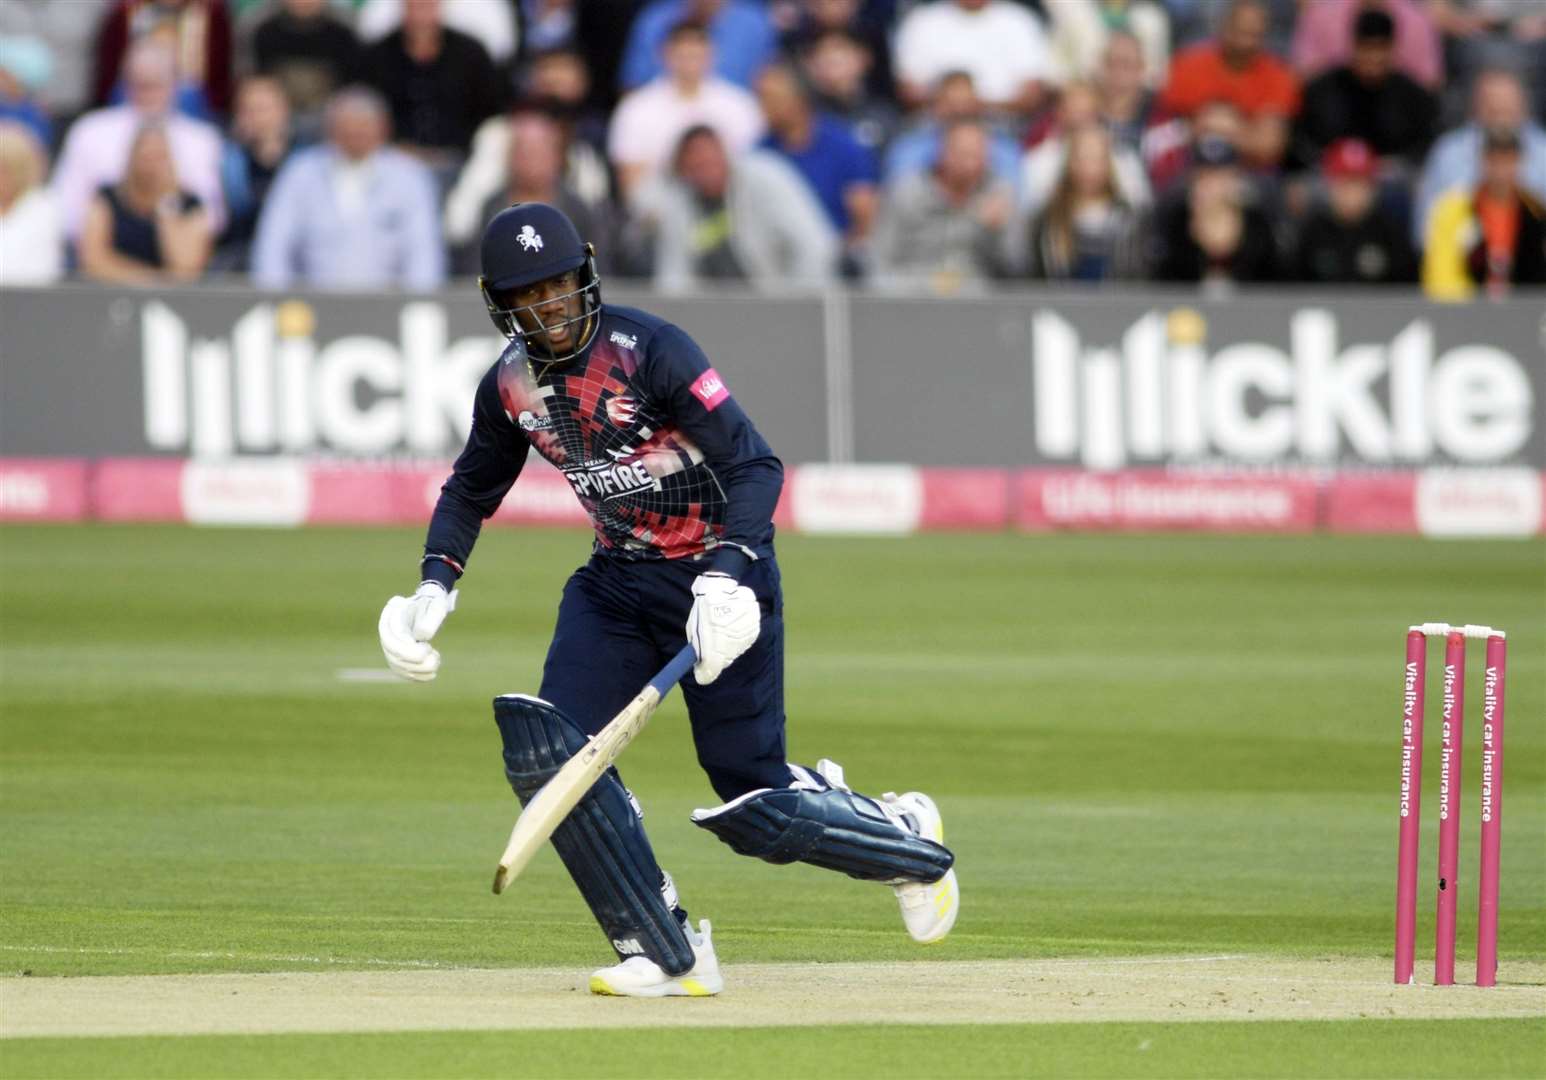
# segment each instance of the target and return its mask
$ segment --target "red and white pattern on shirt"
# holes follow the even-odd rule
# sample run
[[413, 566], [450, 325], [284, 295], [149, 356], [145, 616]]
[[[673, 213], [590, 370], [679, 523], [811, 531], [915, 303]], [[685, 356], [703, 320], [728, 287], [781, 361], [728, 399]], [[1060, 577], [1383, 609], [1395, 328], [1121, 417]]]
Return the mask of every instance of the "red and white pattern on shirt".
[[[539, 383], [525, 364], [503, 364], [498, 372], [501, 401], [512, 423], [519, 425], [535, 450], [564, 474], [592, 522], [599, 546], [641, 558], [676, 558], [700, 554], [716, 546], [723, 531], [724, 494], [697, 447], [634, 382], [639, 359], [635, 352], [600, 340], [583, 361], [545, 374]], [[698, 389], [710, 372], [694, 383], [693, 392], [710, 409], [709, 398]], [[727, 394], [720, 382], [716, 406]]]

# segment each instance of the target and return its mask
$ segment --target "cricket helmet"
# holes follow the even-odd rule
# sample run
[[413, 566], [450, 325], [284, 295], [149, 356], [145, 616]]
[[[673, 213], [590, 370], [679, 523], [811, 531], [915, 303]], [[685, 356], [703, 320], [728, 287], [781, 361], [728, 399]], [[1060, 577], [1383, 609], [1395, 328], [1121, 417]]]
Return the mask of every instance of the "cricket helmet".
[[[484, 230], [481, 245], [482, 272], [478, 283], [493, 323], [508, 339], [522, 338], [533, 353], [555, 362], [572, 359], [589, 347], [599, 328], [600, 286], [592, 245], [582, 240], [573, 224], [561, 210], [546, 204], [531, 202], [512, 205], [494, 215]], [[513, 290], [572, 272], [578, 272], [578, 287], [561, 299], [578, 298], [580, 310], [547, 326], [536, 310], [539, 305], [520, 306], [513, 303]], [[555, 355], [534, 336], [565, 325], [573, 325], [573, 344], [568, 351]], [[534, 328], [524, 327], [517, 315], [524, 310]]]

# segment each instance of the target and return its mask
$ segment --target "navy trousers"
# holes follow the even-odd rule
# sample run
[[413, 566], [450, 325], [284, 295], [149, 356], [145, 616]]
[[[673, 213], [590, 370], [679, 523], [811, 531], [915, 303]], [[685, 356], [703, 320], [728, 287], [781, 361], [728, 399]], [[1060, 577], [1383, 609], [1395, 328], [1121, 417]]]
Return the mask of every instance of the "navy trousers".
[[[629, 562], [598, 554], [573, 574], [564, 588], [555, 631], [545, 663], [540, 696], [559, 708], [589, 734], [601, 730], [685, 643], [684, 627], [692, 604], [691, 585], [704, 563], [688, 559]], [[785, 757], [782, 599], [777, 564], [772, 558], [755, 561], [740, 580], [755, 592], [762, 610], [758, 641], [708, 686], [700, 686], [690, 672], [681, 684], [699, 762], [715, 791], [725, 802], [754, 789], [788, 786], [792, 779]]]

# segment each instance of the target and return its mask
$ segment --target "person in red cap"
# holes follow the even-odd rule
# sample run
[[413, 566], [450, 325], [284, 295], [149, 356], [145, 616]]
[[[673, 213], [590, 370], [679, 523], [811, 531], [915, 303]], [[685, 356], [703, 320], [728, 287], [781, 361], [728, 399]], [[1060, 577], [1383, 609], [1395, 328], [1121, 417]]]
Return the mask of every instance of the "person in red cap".
[[1379, 161], [1369, 144], [1358, 138], [1343, 138], [1332, 143], [1321, 158], [1320, 170], [1325, 182], [1325, 198], [1311, 213], [1304, 226], [1293, 263], [1295, 279], [1303, 282], [1383, 284], [1410, 283], [1416, 281], [1416, 257], [1402, 224], [1380, 207], [1376, 196]]

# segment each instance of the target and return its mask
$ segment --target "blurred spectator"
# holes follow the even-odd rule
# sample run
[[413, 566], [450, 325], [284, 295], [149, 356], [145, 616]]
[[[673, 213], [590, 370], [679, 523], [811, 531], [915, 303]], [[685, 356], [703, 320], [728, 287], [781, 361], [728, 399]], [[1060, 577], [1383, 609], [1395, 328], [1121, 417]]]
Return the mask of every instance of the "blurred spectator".
[[1428, 216], [1435, 202], [1452, 187], [1474, 187], [1479, 175], [1483, 134], [1485, 130], [1510, 129], [1518, 131], [1522, 146], [1521, 179], [1523, 187], [1536, 192], [1546, 191], [1546, 131], [1530, 117], [1522, 84], [1517, 75], [1505, 70], [1486, 70], [1473, 83], [1471, 119], [1467, 124], [1438, 138], [1426, 161], [1417, 188], [1412, 224], [1414, 237], [1420, 244], [1427, 229]]
[[[443, 0], [439, 3], [442, 26], [476, 40], [495, 64], [508, 62], [516, 55], [519, 44], [513, 0]], [[379, 43], [403, 26], [411, 17], [408, 10], [415, 0], [351, 0], [358, 9], [355, 27], [361, 41], [368, 46]]]
[[434, 181], [427, 168], [412, 157], [385, 145], [391, 132], [386, 103], [371, 90], [356, 86], [341, 91], [329, 102], [324, 118], [329, 143], [294, 153], [278, 174], [259, 218], [253, 251], [253, 280], [260, 288], [281, 289], [301, 284], [324, 288], [432, 290], [444, 282], [444, 251], [438, 223]]
[[603, 207], [589, 203], [564, 183], [566, 141], [563, 128], [555, 118], [538, 110], [522, 110], [508, 118], [503, 185], [482, 202], [472, 229], [464, 230], [454, 254], [454, 269], [457, 274], [475, 275], [481, 272], [479, 248], [483, 226], [500, 210], [520, 202], [540, 202], [559, 207], [574, 223], [580, 235], [595, 246], [598, 271], [604, 274], [612, 273], [615, 250]]
[[1317, 0], [1302, 5], [1295, 31], [1291, 51], [1292, 64], [1302, 79], [1309, 80], [1329, 70], [1347, 65], [1353, 56], [1355, 22], [1362, 12], [1373, 10], [1386, 12], [1394, 21], [1394, 64], [1395, 68], [1425, 88], [1434, 89], [1443, 82], [1443, 60], [1439, 34], [1423, 0]]
[[862, 50], [864, 59], [862, 76], [865, 97], [889, 103], [895, 91], [890, 52], [890, 25], [872, 9], [878, 5], [867, 5], [858, 0], [799, 0], [795, 21], [782, 35], [781, 44], [787, 54], [802, 56], [812, 53], [820, 40], [836, 32]]
[[813, 92], [816, 105], [847, 122], [857, 141], [878, 155], [897, 130], [900, 120], [897, 111], [888, 99], [873, 92], [869, 76], [873, 68], [871, 51], [859, 38], [845, 30], [827, 30], [812, 38], [800, 53], [801, 70]]
[[421, 158], [442, 174], [460, 165], [469, 150], [477, 125], [504, 108], [503, 88], [487, 52], [478, 41], [442, 23], [441, 0], [404, 0], [401, 26], [364, 51], [361, 60], [361, 80], [377, 89], [390, 105], [397, 146]]
[[1037, 17], [1011, 0], [928, 0], [909, 11], [898, 27], [893, 56], [902, 103], [910, 108], [923, 104], [936, 82], [948, 73], [963, 71], [970, 74], [975, 91], [990, 109], [1030, 116], [1042, 102], [1045, 86], [1053, 75], [1045, 34]]
[[669, 74], [670, 63], [665, 60], [664, 47], [674, 27], [685, 21], [703, 25], [713, 48], [713, 74], [748, 90], [760, 68], [775, 56], [777, 41], [774, 27], [765, 5], [757, 0], [650, 0], [630, 27], [618, 77], [622, 90], [633, 90]]
[[[898, 135], [892, 142], [883, 160], [882, 173], [885, 185], [891, 188], [908, 175], [920, 175], [932, 169], [940, 154], [944, 132], [956, 122], [980, 120], [983, 105], [976, 95], [972, 78], [964, 72], [950, 72], [940, 77], [934, 89], [928, 112], [921, 122]], [[984, 127], [989, 139], [988, 166], [995, 179], [1012, 187], [1018, 183], [1021, 151], [1015, 140], [996, 128]]]
[[657, 210], [654, 284], [662, 290], [681, 291], [709, 281], [745, 281], [756, 287], [818, 286], [832, 280], [837, 261], [838, 241], [821, 208], [798, 175], [782, 159], [761, 150], [731, 157], [724, 142], [714, 129], [705, 125], [692, 128], [682, 136], [675, 156], [673, 177], [663, 182], [661, 192], [650, 200]]
[[1094, 85], [1099, 101], [1100, 118], [1118, 145], [1140, 154], [1144, 134], [1150, 126], [1154, 112], [1156, 96], [1148, 87], [1143, 53], [1137, 38], [1121, 30], [1109, 33], [1095, 75]]
[[755, 85], [769, 131], [760, 145], [787, 160], [809, 185], [842, 240], [851, 267], [857, 264], [869, 237], [876, 207], [879, 170], [875, 157], [857, 141], [841, 120], [816, 112], [795, 71], [785, 64], [773, 64], [764, 69]]
[[1379, 162], [1374, 150], [1365, 141], [1347, 137], [1331, 144], [1320, 163], [1326, 187], [1326, 201], [1312, 210], [1301, 230], [1293, 274], [1297, 281], [1324, 284], [1387, 284], [1410, 283], [1416, 280], [1416, 257], [1402, 224], [1377, 205]]
[[197, 196], [179, 186], [165, 121], [153, 120], [144, 123], [132, 140], [125, 174], [117, 184], [103, 185], [89, 207], [79, 243], [80, 271], [84, 277], [99, 281], [142, 285], [198, 279], [210, 258], [213, 231]]
[[624, 96], [613, 114], [607, 150], [615, 169], [621, 197], [631, 202], [643, 181], [664, 167], [686, 131], [701, 124], [712, 127], [734, 155], [752, 146], [763, 133], [763, 119], [755, 97], [738, 85], [712, 75], [713, 52], [706, 29], [699, 23], [685, 22], [673, 26], [662, 47], [666, 73]]
[[965, 284], [981, 284], [1003, 272], [1001, 236], [1013, 213], [1012, 188], [993, 174], [988, 165], [990, 134], [980, 122], [956, 121], [945, 130], [934, 167], [925, 173], [904, 175], [887, 188], [879, 213], [872, 248], [873, 278], [886, 287], [927, 285], [937, 292], [951, 292]]
[[1228, 101], [1220, 100], [1206, 104], [1194, 113], [1189, 120], [1172, 119], [1151, 127], [1144, 135], [1142, 142], [1142, 155], [1147, 168], [1152, 191], [1163, 195], [1185, 176], [1192, 165], [1195, 146], [1202, 140], [1211, 136], [1226, 140], [1238, 151], [1245, 127], [1244, 119], [1238, 108]]
[[259, 24], [252, 34], [252, 51], [257, 72], [276, 78], [285, 91], [300, 132], [311, 137], [320, 133], [322, 111], [331, 94], [357, 77], [360, 47], [352, 29], [329, 13], [327, 0], [282, 0], [281, 8]]
[[1490, 68], [1506, 68], [1518, 72], [1527, 79], [1527, 91], [1532, 95], [1536, 111], [1546, 110], [1546, 0], [1429, 0], [1434, 19], [1443, 37], [1450, 91], [1462, 91], [1481, 72]]
[[1268, 12], [1261, 0], [1233, 0], [1225, 10], [1217, 39], [1186, 49], [1174, 58], [1161, 99], [1161, 109], [1188, 119], [1206, 104], [1221, 100], [1231, 102], [1245, 119], [1238, 147], [1242, 157], [1252, 167], [1277, 168], [1288, 145], [1289, 125], [1299, 108], [1299, 86], [1293, 73], [1284, 63], [1264, 50], [1268, 26]]
[[1153, 273], [1157, 281], [1207, 283], [1249, 283], [1274, 281], [1278, 273], [1274, 234], [1267, 218], [1254, 203], [1252, 189], [1240, 169], [1238, 153], [1230, 143], [1213, 135], [1199, 140], [1185, 188], [1165, 200], [1157, 211], [1155, 234], [1159, 252]]
[[1164, 10], [1155, 0], [1059, 0], [1046, 5], [1053, 68], [1058, 82], [1094, 78], [1112, 35], [1118, 33], [1129, 35], [1139, 46], [1147, 85], [1155, 87], [1168, 69], [1170, 58], [1169, 22]]
[[0, 37], [0, 120], [22, 124], [30, 129], [43, 148], [52, 146], [53, 124], [37, 97], [42, 88], [47, 85], [52, 67], [52, 59], [47, 45], [36, 37]]
[[39, 103], [50, 116], [62, 123], [72, 118], [89, 105], [92, 86], [91, 59], [96, 26], [91, 18], [82, 18], [81, 6], [52, 0], [5, 0], [0, 6], [0, 37], [41, 42], [49, 69], [46, 77], [36, 88]]
[[70, 127], [56, 165], [52, 183], [67, 236], [73, 239], [80, 231], [87, 206], [99, 188], [122, 178], [136, 132], [149, 120], [164, 120], [179, 183], [199, 199], [214, 231], [223, 228], [226, 218], [220, 180], [221, 136], [213, 126], [172, 111], [175, 88], [175, 65], [171, 50], [153, 39], [134, 44], [124, 64], [128, 103], [87, 112]]
[[46, 167], [46, 154], [30, 128], [12, 122], [0, 121], [0, 287], [47, 284], [58, 280], [63, 273], [63, 237], [52, 195], [42, 183]]
[[593, 147], [599, 156], [605, 156], [608, 116], [592, 104], [592, 89], [590, 75], [582, 55], [571, 49], [561, 49], [534, 54], [527, 60], [525, 80], [521, 87], [523, 98], [559, 115], [564, 120], [569, 140], [581, 140]]
[[1422, 267], [1422, 283], [1429, 296], [1442, 300], [1465, 299], [1479, 286], [1495, 297], [1517, 284], [1546, 285], [1546, 214], [1539, 194], [1521, 186], [1521, 141], [1517, 129], [1495, 128], [1484, 133], [1479, 183], [1473, 188], [1455, 188], [1444, 195], [1434, 207], [1428, 227]]
[[[496, 116], [483, 123], [475, 136], [473, 151], [445, 199], [444, 221], [447, 241], [455, 248], [478, 239], [487, 220], [483, 215], [485, 204], [505, 186], [510, 173], [511, 147], [511, 117]], [[520, 110], [524, 113], [539, 113], [557, 127], [562, 147], [561, 185], [566, 192], [587, 206], [589, 218], [606, 217], [610, 194], [610, 178], [605, 160], [591, 144], [576, 137], [564, 110], [555, 111], [548, 98], [538, 97]]]
[[[1095, 90], [1087, 83], [1075, 81], [1068, 84], [1060, 96], [1053, 124], [1025, 154], [1020, 164], [1017, 191], [1019, 210], [1030, 215], [1039, 214], [1066, 173], [1069, 140], [1073, 133], [1083, 128], [1100, 125], [1099, 100]], [[1141, 157], [1127, 145], [1115, 144], [1108, 150], [1113, 162], [1114, 184], [1128, 205], [1141, 210], [1151, 202], [1151, 194]]]
[[1417, 168], [1437, 132], [1438, 106], [1436, 98], [1408, 76], [1395, 69], [1395, 24], [1390, 15], [1379, 9], [1361, 11], [1355, 20], [1353, 52], [1348, 64], [1325, 72], [1306, 85], [1296, 131], [1295, 154], [1302, 165], [1312, 166], [1331, 143], [1344, 138], [1357, 138], [1368, 144], [1381, 159], [1400, 159], [1405, 166]]
[[100, 105], [120, 103], [126, 95], [119, 78], [132, 43], [151, 38], [166, 44], [175, 58], [177, 78], [176, 107], [194, 118], [207, 119], [224, 116], [230, 107], [232, 32], [224, 0], [116, 0], [101, 21], [96, 44], [93, 101]]
[[237, 86], [231, 131], [222, 156], [222, 182], [229, 215], [227, 225], [217, 241], [215, 269], [247, 271], [250, 251], [260, 211], [276, 176], [292, 148], [289, 102], [279, 81], [262, 75], [242, 79]]
[[521, 42], [524, 53], [528, 54], [552, 52], [570, 49], [576, 44], [578, 0], [518, 0], [520, 8]]
[[1068, 133], [1064, 166], [1044, 210], [1036, 215], [1023, 215], [1010, 232], [1009, 261], [1017, 271], [1033, 277], [1064, 281], [1094, 281], [1143, 278], [1145, 245], [1139, 210], [1123, 195], [1117, 180], [1111, 135], [1099, 125], [1087, 124]]

